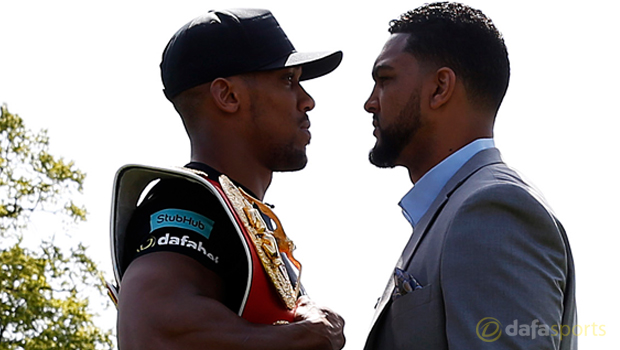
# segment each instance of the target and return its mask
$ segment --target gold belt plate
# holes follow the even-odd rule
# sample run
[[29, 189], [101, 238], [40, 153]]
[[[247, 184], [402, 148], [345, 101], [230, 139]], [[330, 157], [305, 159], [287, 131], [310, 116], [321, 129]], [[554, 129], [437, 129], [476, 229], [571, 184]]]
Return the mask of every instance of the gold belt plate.
[[[245, 227], [250, 234], [253, 243], [264, 268], [283, 302], [290, 311], [295, 307], [300, 286], [301, 270], [301, 264], [293, 257], [292, 252], [295, 248], [294, 244], [285, 234], [278, 218], [268, 206], [248, 194], [243, 189], [236, 187], [227, 176], [222, 175], [218, 178], [222, 188]], [[298, 280], [294, 289], [289, 278], [281, 253], [286, 254], [289, 259], [299, 270]], [[260, 212], [261, 211], [273, 220], [277, 226], [273, 231], [269, 230]]]

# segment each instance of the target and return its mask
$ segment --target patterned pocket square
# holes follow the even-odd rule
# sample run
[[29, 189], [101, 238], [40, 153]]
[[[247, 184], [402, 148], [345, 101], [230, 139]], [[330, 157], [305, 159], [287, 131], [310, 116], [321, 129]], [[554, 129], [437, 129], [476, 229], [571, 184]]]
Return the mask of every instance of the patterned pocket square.
[[393, 276], [395, 286], [392, 294], [392, 298], [396, 299], [422, 287], [414, 277], [406, 271], [399, 268], [395, 268]]

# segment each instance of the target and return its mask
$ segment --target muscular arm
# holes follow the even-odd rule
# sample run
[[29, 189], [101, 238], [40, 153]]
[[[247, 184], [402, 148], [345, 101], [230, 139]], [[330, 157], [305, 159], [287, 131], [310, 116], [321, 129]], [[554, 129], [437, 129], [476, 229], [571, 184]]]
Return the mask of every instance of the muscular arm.
[[292, 349], [339, 349], [345, 344], [342, 332], [343, 320], [337, 315], [330, 312], [327, 316], [309, 317], [299, 316], [302, 320], [291, 324], [278, 326], [254, 324], [245, 321], [222, 304], [223, 286], [221, 279], [214, 273], [193, 259], [181, 254], [169, 252], [155, 252], [138, 258], [130, 264], [123, 278], [119, 300], [119, 316], [118, 320], [119, 348], [124, 350], [159, 349], [171, 350], [214, 349]]
[[[476, 333], [478, 324], [482, 319], [491, 317], [500, 322], [502, 334], [492, 344], [493, 349], [556, 349], [559, 345], [559, 337], [550, 330], [546, 336], [540, 327], [545, 324], [549, 327], [562, 323], [563, 300], [567, 278], [567, 248], [553, 218], [548, 211], [525, 190], [521, 187], [509, 185], [483, 189], [467, 200], [456, 215], [447, 233], [441, 268], [441, 280], [445, 307], [447, 336], [450, 349], [467, 349], [480, 348], [485, 344]], [[518, 334], [508, 334], [506, 327], [514, 325], [515, 319], [518, 324], [528, 328], [529, 335], [517, 326], [507, 329]], [[486, 330], [489, 336], [493, 328]], [[495, 334], [485, 339], [492, 340]]]

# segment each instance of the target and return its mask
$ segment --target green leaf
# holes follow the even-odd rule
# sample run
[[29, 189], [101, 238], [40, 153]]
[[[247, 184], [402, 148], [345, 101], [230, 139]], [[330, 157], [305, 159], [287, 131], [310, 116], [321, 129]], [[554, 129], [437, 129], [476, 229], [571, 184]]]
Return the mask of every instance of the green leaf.
[[89, 350], [114, 348], [112, 331], [98, 328], [93, 321], [95, 313], [90, 309], [91, 296], [105, 297], [101, 271], [87, 255], [86, 248], [81, 244], [65, 247], [55, 245], [54, 240], [39, 236], [39, 245], [33, 249], [25, 245], [22, 238], [27, 229], [32, 214], [43, 212], [53, 213], [55, 218], [74, 223], [86, 220], [87, 211], [85, 207], [75, 203], [71, 196], [82, 191], [85, 174], [77, 169], [73, 161], [66, 161], [61, 157], [55, 157], [48, 152], [49, 139], [45, 130], [35, 133], [26, 128], [22, 119], [16, 114], [9, 113], [7, 105], [2, 105], [0, 117], [0, 239], [0, 315], [0, 350], [27, 350], [72, 349]]

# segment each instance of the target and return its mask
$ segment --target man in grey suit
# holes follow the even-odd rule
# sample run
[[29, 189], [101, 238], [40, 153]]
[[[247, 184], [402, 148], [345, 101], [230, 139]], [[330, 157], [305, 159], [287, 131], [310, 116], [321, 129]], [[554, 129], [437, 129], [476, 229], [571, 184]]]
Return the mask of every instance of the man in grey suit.
[[379, 299], [365, 349], [577, 349], [577, 341], [573, 328], [576, 324], [574, 265], [567, 237], [561, 225], [539, 194], [502, 161], [493, 139], [494, 120], [507, 88], [510, 70], [508, 56], [502, 36], [491, 21], [481, 12], [464, 5], [451, 3], [433, 3], [404, 14], [390, 25], [391, 35], [377, 59], [372, 72], [375, 86], [364, 108], [372, 114], [376, 144], [370, 154], [370, 161], [378, 167], [405, 166], [415, 187], [400, 202], [404, 215], [413, 227], [413, 232], [396, 266], [383, 296]]

